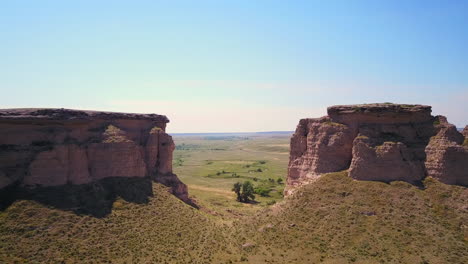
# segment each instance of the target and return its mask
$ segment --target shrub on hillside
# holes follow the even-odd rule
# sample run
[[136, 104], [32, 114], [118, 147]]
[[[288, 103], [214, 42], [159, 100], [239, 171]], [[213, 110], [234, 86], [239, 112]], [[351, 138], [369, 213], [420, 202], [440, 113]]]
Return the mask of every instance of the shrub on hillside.
[[269, 195], [271, 191], [271, 189], [270, 188], [262, 187], [261, 186], [259, 187], [254, 188], [255, 193], [258, 194], [263, 197], [267, 197], [271, 195]]

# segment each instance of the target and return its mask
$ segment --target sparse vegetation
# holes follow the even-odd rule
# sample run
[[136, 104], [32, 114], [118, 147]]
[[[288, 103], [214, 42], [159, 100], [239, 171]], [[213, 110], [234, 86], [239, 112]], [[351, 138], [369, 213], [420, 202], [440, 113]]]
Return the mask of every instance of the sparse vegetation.
[[271, 191], [271, 189], [261, 186], [257, 187], [254, 188], [255, 193], [261, 196], [265, 197], [269, 197], [269, 195]]
[[183, 166], [184, 160], [180, 157], [179, 157], [175, 159], [173, 163], [175, 167]]
[[[445, 185], [431, 178], [424, 180], [424, 189], [402, 182], [383, 183], [379, 182], [355, 181], [346, 176], [346, 172], [327, 174], [315, 182], [300, 189], [281, 203], [269, 198], [266, 203], [272, 207], [228, 221], [219, 216], [214, 216], [188, 206], [168, 193], [164, 186], [153, 184], [153, 195], [146, 204], [137, 204], [120, 199], [114, 200], [112, 213], [101, 218], [61, 210], [29, 200], [18, 200], [5, 210], [0, 212], [0, 259], [2, 263], [43, 263], [52, 260], [67, 263], [236, 263], [242, 260], [247, 263], [439, 263], [461, 264], [468, 262], [467, 238], [468, 230], [464, 224], [468, 221], [465, 209], [468, 198], [468, 192], [465, 187]], [[255, 206], [249, 204], [238, 205]]]
[[160, 128], [155, 126], [156, 127], [154, 127], [150, 130], [150, 134], [155, 133], [159, 133], [157, 132], [164, 131]]
[[[232, 251], [227, 242], [225, 235], [222, 231], [222, 226], [195, 209], [185, 204], [167, 192], [165, 187], [155, 183], [153, 189], [154, 195], [147, 204], [135, 204], [119, 199], [114, 202], [111, 215], [101, 218], [85, 215], [81, 215], [47, 206], [40, 203], [28, 200], [19, 200], [4, 211], [0, 211], [0, 263], [75, 263], [189, 263], [193, 260], [197, 263], [206, 263], [213, 262], [217, 252]], [[228, 258], [229, 253], [225, 253], [224, 258]]]
[[259, 263], [275, 262], [280, 263], [421, 263], [466, 263], [468, 259], [466, 239], [468, 230], [462, 223], [468, 222], [468, 216], [464, 208], [468, 199], [468, 190], [464, 187], [446, 185], [430, 178], [425, 180], [423, 189], [403, 182], [393, 182], [389, 184], [379, 182], [353, 181], [345, 171], [324, 176], [314, 183], [304, 186], [296, 193], [274, 208], [263, 211], [258, 215], [235, 225], [245, 233], [263, 230], [250, 239], [257, 247], [249, 254], [249, 260], [254, 259]]
[[[278, 177], [284, 179], [288, 162], [289, 144], [290, 135], [286, 134], [267, 135], [255, 136], [248, 135], [249, 140], [206, 140], [204, 135], [194, 136], [173, 136], [176, 146], [173, 159], [174, 171], [189, 188], [189, 192], [199, 203], [227, 219], [235, 217], [239, 214], [250, 214], [265, 207], [270, 200], [281, 201], [284, 185], [277, 182]], [[254, 188], [263, 187], [272, 190], [267, 197], [256, 193], [256, 204], [248, 204], [236, 202], [236, 195], [231, 190], [235, 182], [243, 182], [247, 180], [253, 182]], [[267, 178], [275, 179], [272, 184]], [[182, 166], [180, 166], [179, 158], [183, 160]], [[212, 149], [224, 149], [222, 152]]]
[[346, 127], [346, 125], [340, 123], [329, 121], [324, 122], [326, 125], [338, 127]]
[[109, 125], [106, 129], [103, 134], [104, 135], [104, 139], [103, 142], [106, 143], [113, 143], [128, 142], [132, 142], [126, 136], [124, 131], [123, 131], [119, 128], [113, 125]]

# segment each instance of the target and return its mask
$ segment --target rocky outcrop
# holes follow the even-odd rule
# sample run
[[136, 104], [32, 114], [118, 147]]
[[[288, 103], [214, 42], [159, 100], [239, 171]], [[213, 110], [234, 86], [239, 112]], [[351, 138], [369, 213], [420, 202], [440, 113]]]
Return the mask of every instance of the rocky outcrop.
[[468, 125], [466, 126], [465, 127], [462, 132], [463, 136], [464, 134], [465, 139], [468, 139]]
[[455, 126], [447, 122], [446, 117], [438, 117], [435, 127], [437, 132], [435, 136], [432, 137], [426, 149], [427, 157], [425, 164], [429, 175], [442, 181], [449, 184], [468, 185], [468, 145], [466, 145], [464, 136], [458, 132]]
[[468, 164], [465, 160], [468, 150], [463, 144], [463, 135], [458, 132], [454, 126], [449, 124], [444, 117], [435, 117], [431, 115], [431, 107], [422, 105], [406, 105], [385, 103], [381, 104], [351, 105], [333, 106], [328, 108], [328, 116], [312, 119], [302, 119], [291, 139], [291, 150], [288, 171], [288, 187], [286, 193], [294, 187], [312, 181], [324, 173], [348, 170], [349, 176], [355, 179], [362, 180], [391, 181], [400, 180], [412, 183], [417, 183], [427, 176], [431, 176], [445, 183], [467, 185], [468, 175]]
[[353, 139], [355, 135], [354, 129], [346, 125], [338, 123], [332, 122], [329, 117], [314, 119], [302, 119], [299, 124], [293, 137], [291, 138], [290, 157], [287, 180], [289, 185], [293, 185], [307, 181], [313, 180], [320, 176], [321, 174], [334, 171], [340, 171], [348, 168], [350, 163]]
[[0, 111], [0, 180], [0, 189], [14, 184], [29, 188], [87, 184], [107, 178], [149, 178], [169, 186], [174, 194], [184, 201], [188, 201], [187, 188], [172, 172], [172, 153], [175, 147], [171, 137], [165, 133], [166, 123], [170, 122], [165, 116], [153, 114], [138, 114], [69, 110], [68, 109], [5, 109]]

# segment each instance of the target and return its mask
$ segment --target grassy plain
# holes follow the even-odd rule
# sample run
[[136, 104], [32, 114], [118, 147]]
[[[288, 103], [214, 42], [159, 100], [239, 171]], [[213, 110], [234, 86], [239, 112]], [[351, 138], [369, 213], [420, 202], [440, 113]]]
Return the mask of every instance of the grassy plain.
[[[289, 155], [289, 141], [291, 133], [264, 134], [260, 133], [246, 134], [219, 134], [185, 135], [173, 135], [176, 146], [173, 159], [174, 171], [183, 182], [188, 185], [190, 195], [205, 209], [227, 218], [240, 215], [251, 214], [257, 210], [282, 200], [282, 195], [287, 173], [287, 166]], [[251, 181], [255, 187], [271, 190], [267, 196], [255, 195], [258, 203], [246, 204], [237, 202], [235, 195], [231, 190], [234, 183], [238, 181], [242, 182], [247, 180]]]

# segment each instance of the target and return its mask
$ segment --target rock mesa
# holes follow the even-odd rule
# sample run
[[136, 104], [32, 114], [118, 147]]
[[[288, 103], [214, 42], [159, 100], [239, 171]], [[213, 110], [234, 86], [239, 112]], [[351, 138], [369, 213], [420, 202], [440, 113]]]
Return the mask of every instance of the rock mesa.
[[468, 148], [464, 136], [442, 116], [431, 116], [431, 106], [420, 105], [384, 104], [351, 105], [333, 106], [327, 109], [328, 117], [301, 119], [291, 140], [290, 159], [289, 163], [286, 194], [290, 193], [296, 186], [309, 182], [326, 173], [348, 170], [349, 176], [359, 180], [369, 180], [389, 182], [399, 180], [417, 184], [425, 177], [430, 176], [448, 184], [468, 185]]
[[172, 172], [172, 156], [174, 145], [171, 136], [165, 133], [166, 125], [169, 121], [166, 116], [153, 114], [138, 114], [74, 110], [64, 109], [2, 109], [0, 115], [0, 189], [12, 185], [17, 185], [25, 187], [40, 187], [87, 184], [106, 178], [120, 177], [131, 178], [150, 178], [171, 188], [172, 193], [184, 201], [188, 201], [187, 188]]

